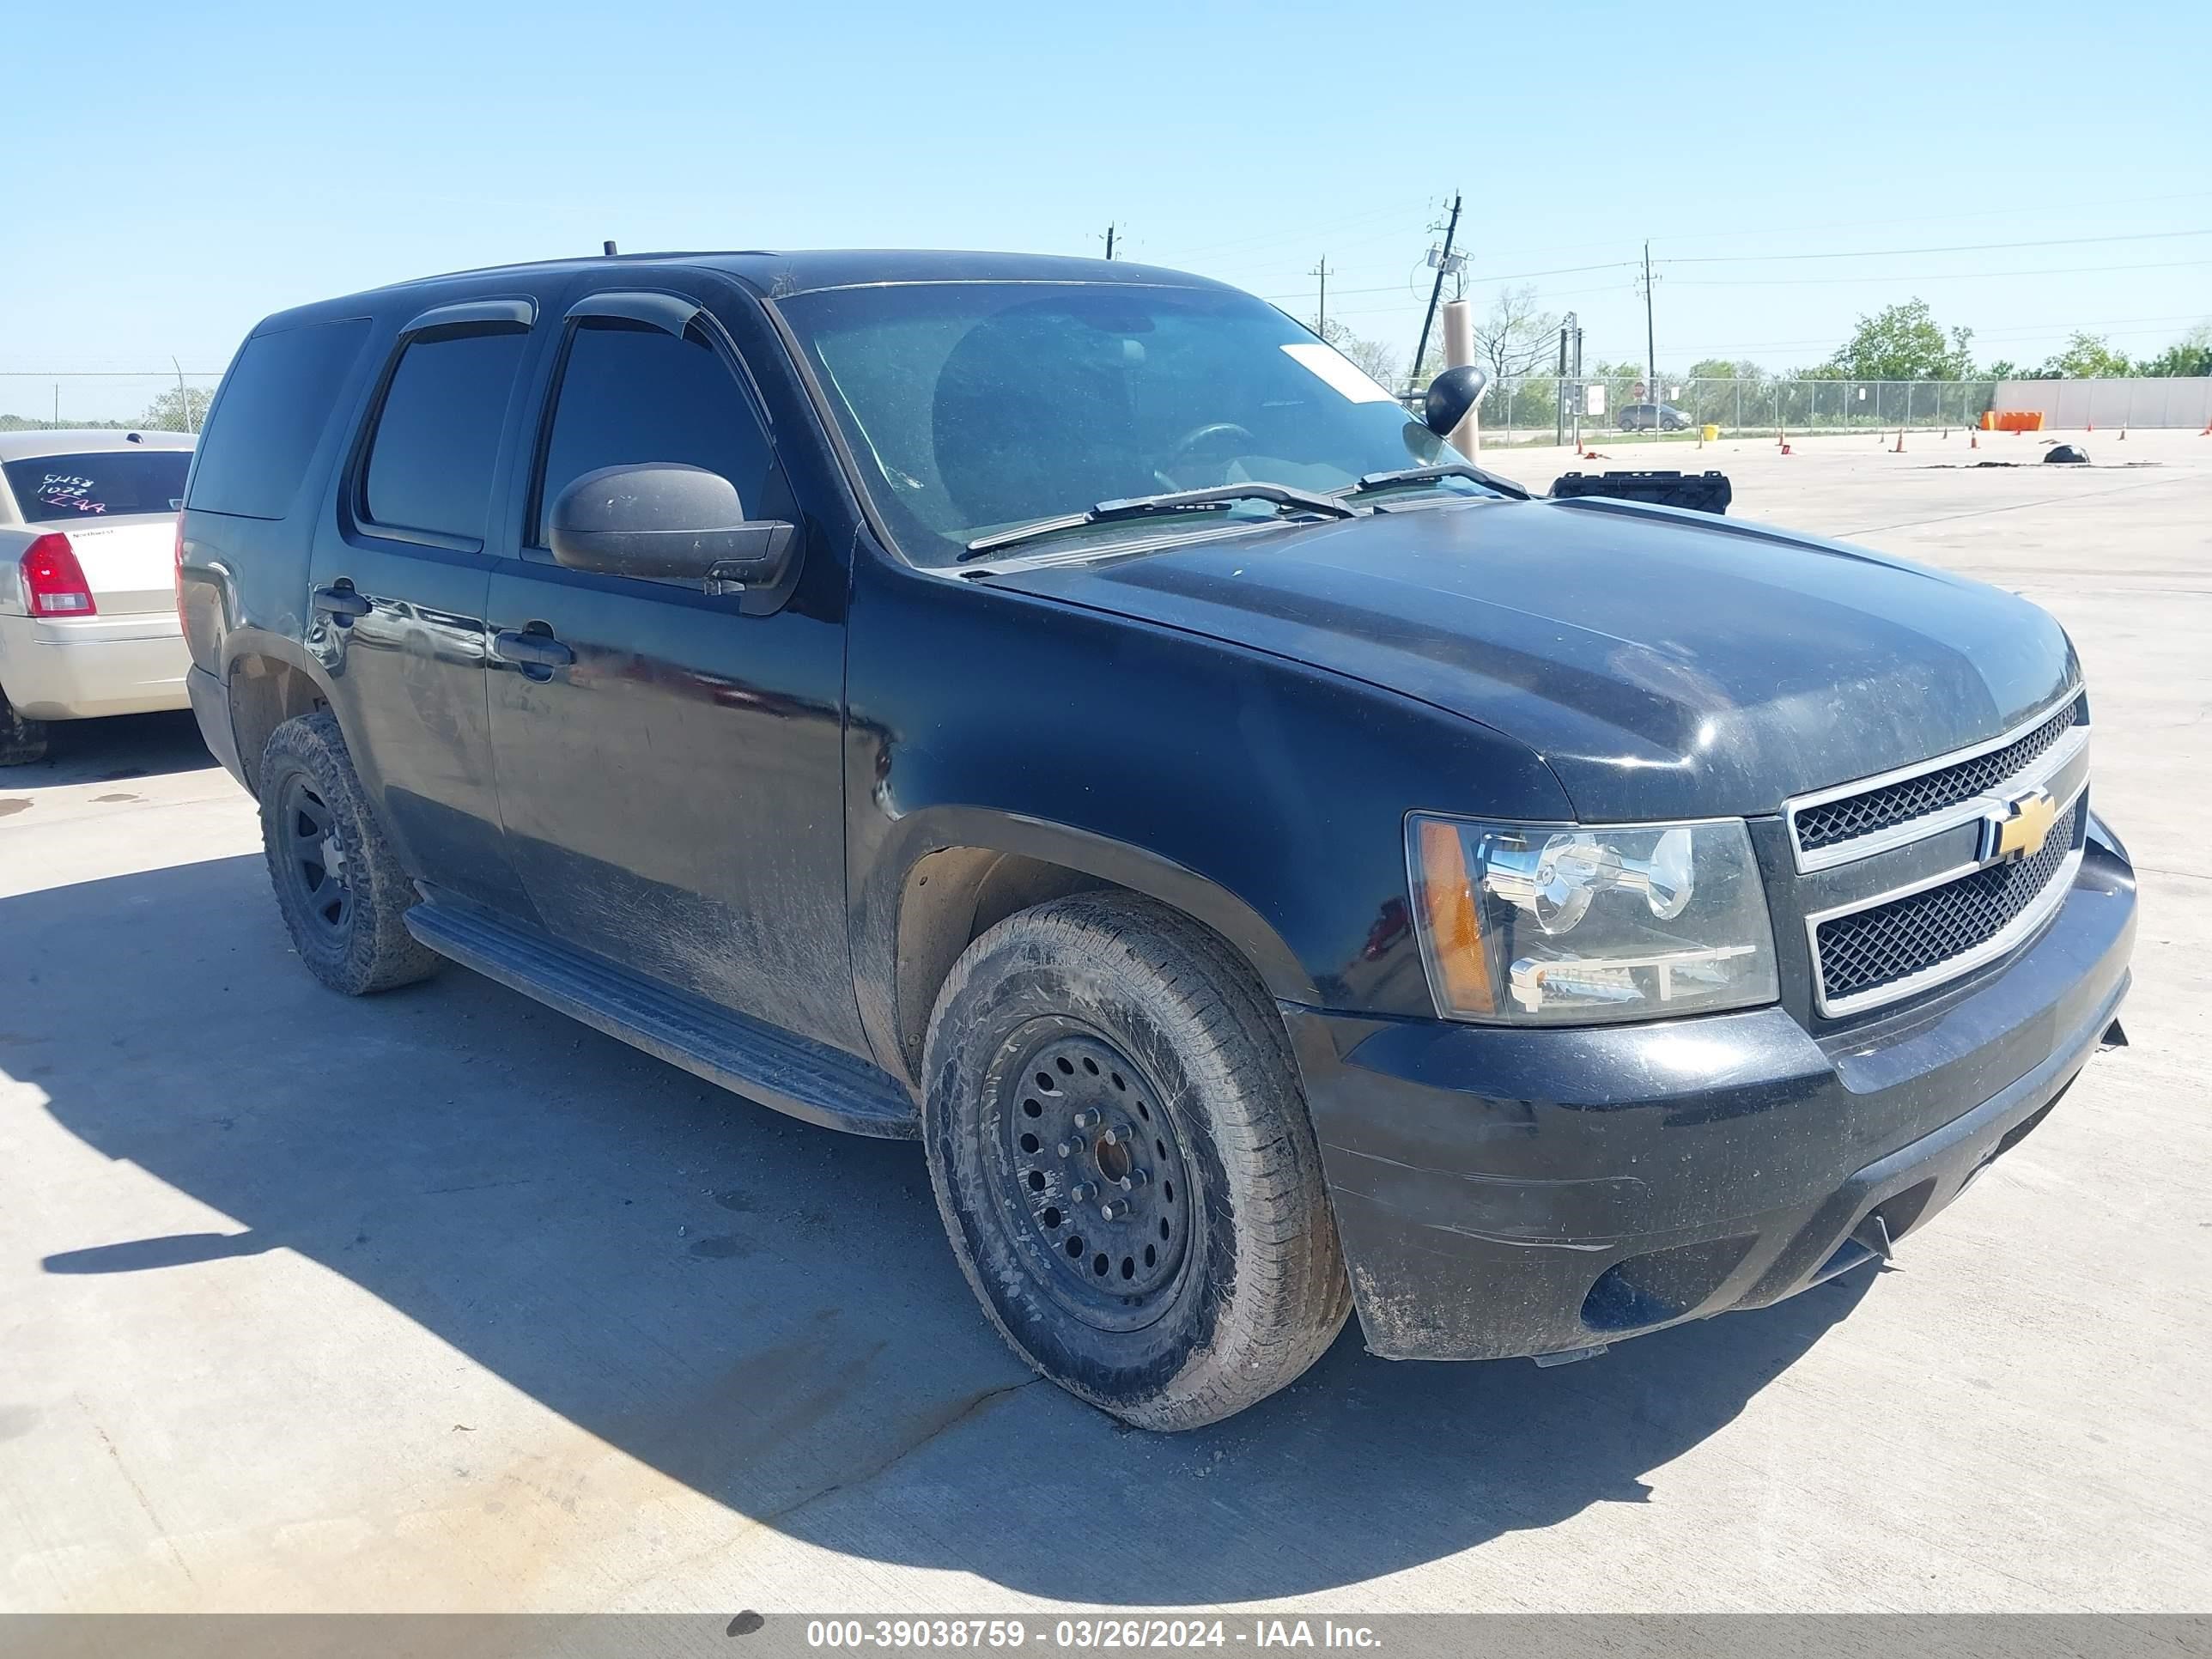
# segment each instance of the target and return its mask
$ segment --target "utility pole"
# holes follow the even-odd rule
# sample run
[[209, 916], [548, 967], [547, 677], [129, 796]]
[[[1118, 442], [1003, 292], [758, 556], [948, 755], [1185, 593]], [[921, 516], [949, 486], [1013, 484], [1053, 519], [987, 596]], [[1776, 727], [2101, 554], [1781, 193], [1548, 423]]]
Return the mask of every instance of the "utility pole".
[[1115, 245], [1117, 225], [1110, 222], [1104, 237], [1105, 247], [1105, 258], [1109, 261], [1114, 260]]
[[1566, 409], [1568, 397], [1567, 374], [1569, 356], [1569, 336], [1575, 321], [1574, 313], [1570, 312], [1559, 328], [1555, 404], [1555, 444], [1564, 446], [1565, 438]]
[[[1656, 337], [1653, 325], [1652, 295], [1652, 277], [1648, 238], [1644, 244], [1643, 286], [1647, 313], [1647, 398], [1655, 404], [1661, 401], [1656, 371]], [[1655, 434], [1657, 430], [1655, 416]]]
[[1418, 378], [1440, 298], [1442, 285], [1448, 270], [1451, 269], [1456, 225], [1462, 209], [1462, 197], [1455, 191], [1441, 253], [1432, 249], [1430, 256], [1435, 262], [1437, 273], [1408, 380], [1409, 386]]
[[1583, 447], [1580, 434], [1584, 409], [1585, 395], [1583, 380], [1583, 331], [1576, 313], [1569, 313], [1566, 320], [1566, 327], [1571, 337], [1571, 395], [1573, 400], [1573, 440], [1578, 453]]
[[1326, 285], [1328, 270], [1325, 253], [1316, 267], [1309, 274], [1316, 276], [1319, 280], [1316, 332], [1325, 339], [1326, 308]]

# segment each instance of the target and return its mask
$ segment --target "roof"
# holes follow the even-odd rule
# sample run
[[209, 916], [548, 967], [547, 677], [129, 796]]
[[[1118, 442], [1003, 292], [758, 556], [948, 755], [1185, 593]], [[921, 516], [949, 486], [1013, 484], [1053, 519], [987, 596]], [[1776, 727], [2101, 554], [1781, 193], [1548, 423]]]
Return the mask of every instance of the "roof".
[[406, 295], [432, 304], [439, 289], [489, 292], [500, 278], [621, 273], [645, 279], [655, 270], [721, 270], [768, 296], [781, 297], [823, 289], [883, 283], [1000, 281], [1157, 284], [1221, 289], [1226, 285], [1182, 272], [1121, 261], [1022, 253], [932, 250], [830, 250], [786, 252], [750, 251], [672, 252], [588, 257], [481, 268], [417, 278], [355, 295], [337, 296], [293, 308], [264, 319], [254, 332], [378, 308], [380, 303]]
[[150, 430], [134, 434], [123, 428], [58, 428], [0, 433], [0, 462], [37, 458], [52, 455], [141, 449], [190, 450], [197, 441], [192, 434]]

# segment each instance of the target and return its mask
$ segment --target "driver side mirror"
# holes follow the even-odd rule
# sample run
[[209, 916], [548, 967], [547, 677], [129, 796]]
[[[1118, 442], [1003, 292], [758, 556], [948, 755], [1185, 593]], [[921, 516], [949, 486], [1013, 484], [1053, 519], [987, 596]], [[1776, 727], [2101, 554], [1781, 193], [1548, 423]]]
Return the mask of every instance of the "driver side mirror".
[[698, 581], [711, 594], [774, 587], [787, 574], [796, 543], [796, 526], [785, 521], [747, 520], [735, 485], [717, 473], [678, 463], [648, 463], [605, 467], [584, 474], [563, 489], [552, 507], [547, 538], [555, 562], [565, 568], [625, 576]]
[[1481, 368], [1468, 365], [1448, 368], [1434, 377], [1427, 388], [1423, 416], [1424, 424], [1438, 437], [1449, 437], [1480, 398], [1487, 383], [1487, 376]]

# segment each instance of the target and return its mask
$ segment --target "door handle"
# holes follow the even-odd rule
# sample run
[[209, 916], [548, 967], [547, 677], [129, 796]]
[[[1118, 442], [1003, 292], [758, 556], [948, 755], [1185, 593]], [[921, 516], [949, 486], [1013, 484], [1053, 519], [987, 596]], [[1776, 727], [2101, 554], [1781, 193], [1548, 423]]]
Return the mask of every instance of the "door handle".
[[328, 615], [343, 623], [367, 616], [372, 609], [369, 600], [357, 592], [349, 583], [341, 580], [338, 585], [314, 589], [311, 596], [312, 607], [319, 613]]
[[575, 656], [572, 649], [547, 633], [532, 630], [520, 631], [506, 630], [495, 635], [493, 651], [499, 658], [528, 670], [532, 668], [548, 671], [574, 664]]

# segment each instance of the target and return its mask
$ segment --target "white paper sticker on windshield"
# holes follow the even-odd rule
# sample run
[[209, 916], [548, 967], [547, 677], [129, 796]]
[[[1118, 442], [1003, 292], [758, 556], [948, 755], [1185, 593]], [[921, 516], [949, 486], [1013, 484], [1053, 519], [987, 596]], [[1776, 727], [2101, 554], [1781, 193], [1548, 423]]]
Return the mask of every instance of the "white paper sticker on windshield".
[[1358, 403], [1395, 402], [1394, 395], [1334, 349], [1319, 342], [1283, 343], [1280, 349], [1349, 400]]

